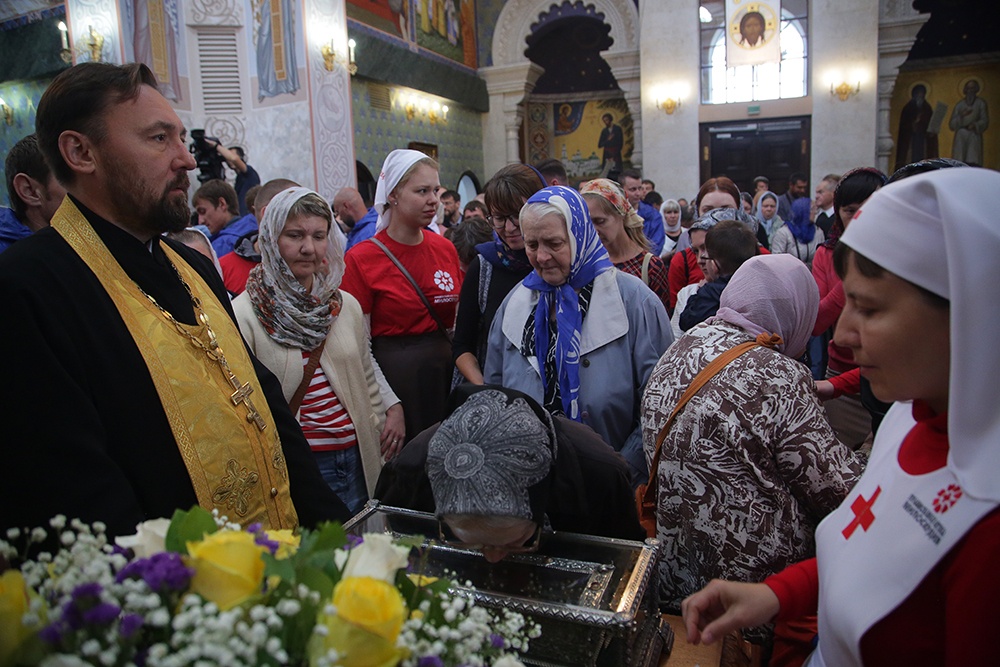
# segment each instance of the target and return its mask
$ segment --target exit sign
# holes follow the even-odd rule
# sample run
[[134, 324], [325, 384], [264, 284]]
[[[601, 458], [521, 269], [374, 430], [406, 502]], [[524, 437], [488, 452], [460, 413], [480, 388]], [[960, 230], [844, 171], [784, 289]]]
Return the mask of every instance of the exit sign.
[[750, 116], [755, 116], [760, 114], [760, 105], [749, 105], [747, 108], [747, 114]]

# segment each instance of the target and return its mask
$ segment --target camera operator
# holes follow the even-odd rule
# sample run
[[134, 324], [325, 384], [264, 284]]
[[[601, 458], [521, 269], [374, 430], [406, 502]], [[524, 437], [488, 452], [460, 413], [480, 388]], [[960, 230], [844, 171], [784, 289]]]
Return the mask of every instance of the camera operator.
[[207, 145], [214, 148], [218, 153], [236, 173], [235, 188], [239, 205], [240, 215], [245, 216], [251, 212], [246, 208], [245, 196], [251, 187], [261, 184], [261, 180], [255, 169], [246, 163], [245, 154], [242, 148], [238, 146], [227, 148], [211, 137], [204, 137]]

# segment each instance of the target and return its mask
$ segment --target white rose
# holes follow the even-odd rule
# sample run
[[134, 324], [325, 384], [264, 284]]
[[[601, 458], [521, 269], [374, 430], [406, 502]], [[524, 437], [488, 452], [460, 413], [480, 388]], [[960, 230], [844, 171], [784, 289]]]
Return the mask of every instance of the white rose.
[[521, 661], [510, 655], [504, 655], [493, 662], [493, 667], [525, 667]]
[[384, 581], [390, 584], [394, 582], [396, 573], [400, 569], [406, 567], [408, 563], [409, 548], [393, 544], [391, 536], [384, 533], [370, 533], [363, 536], [363, 542], [349, 552], [349, 558], [342, 578], [357, 577], [368, 577]]
[[162, 518], [146, 521], [137, 525], [135, 535], [115, 537], [115, 541], [118, 546], [132, 549], [137, 558], [147, 558], [157, 553], [165, 551], [165, 539], [170, 523], [169, 519]]

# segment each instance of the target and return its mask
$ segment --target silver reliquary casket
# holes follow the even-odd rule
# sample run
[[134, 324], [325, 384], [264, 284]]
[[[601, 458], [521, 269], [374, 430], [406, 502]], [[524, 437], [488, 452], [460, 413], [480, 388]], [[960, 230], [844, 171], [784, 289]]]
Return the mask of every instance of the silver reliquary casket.
[[412, 565], [426, 575], [448, 577], [457, 582], [471, 582], [477, 603], [489, 608], [504, 608], [521, 613], [541, 625], [542, 636], [532, 641], [524, 662], [534, 665], [655, 667], [672, 646], [673, 636], [669, 625], [661, 621], [656, 594], [656, 567], [660, 542], [649, 538], [644, 543], [567, 533], [544, 534], [536, 553], [511, 554], [495, 565], [487, 562], [480, 552], [440, 543], [437, 518], [430, 514], [380, 505], [377, 501], [372, 501], [344, 526], [350, 534], [385, 532], [398, 536], [420, 536], [425, 538], [423, 553], [411, 553]]

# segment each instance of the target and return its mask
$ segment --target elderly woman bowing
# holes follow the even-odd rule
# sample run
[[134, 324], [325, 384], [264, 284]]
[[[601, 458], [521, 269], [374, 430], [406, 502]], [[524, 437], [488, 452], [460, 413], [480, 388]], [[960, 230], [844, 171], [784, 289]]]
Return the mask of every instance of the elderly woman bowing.
[[376, 482], [381, 468], [380, 431], [385, 419], [385, 409], [373, 368], [362, 311], [356, 299], [338, 288], [344, 272], [344, 255], [340, 238], [330, 233], [332, 218], [330, 207], [317, 193], [296, 186], [277, 195], [271, 202], [261, 223], [259, 240], [262, 262], [250, 272], [246, 291], [232, 303], [243, 336], [260, 361], [279, 378], [284, 394], [304, 431], [325, 480], [352, 512], [361, 510]]
[[485, 381], [522, 391], [542, 403], [547, 410], [589, 425], [630, 463], [635, 484], [646, 478], [639, 425], [639, 404], [649, 374], [673, 338], [665, 311], [657, 296], [638, 279], [614, 268], [592, 225], [586, 204], [576, 190], [556, 185], [533, 194], [519, 214], [528, 259], [534, 269], [504, 300], [490, 330]]

